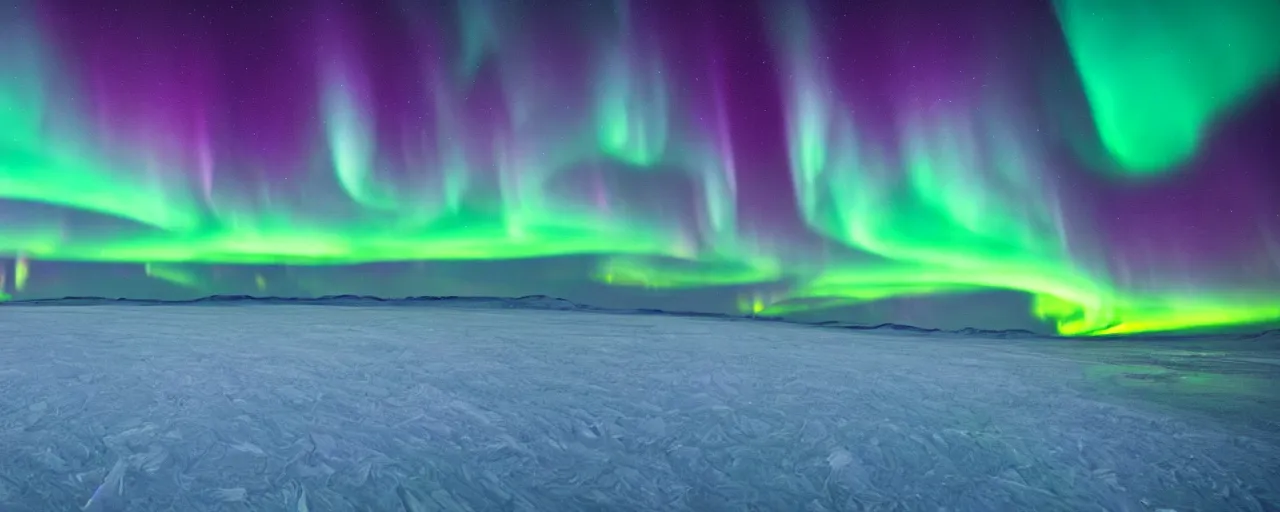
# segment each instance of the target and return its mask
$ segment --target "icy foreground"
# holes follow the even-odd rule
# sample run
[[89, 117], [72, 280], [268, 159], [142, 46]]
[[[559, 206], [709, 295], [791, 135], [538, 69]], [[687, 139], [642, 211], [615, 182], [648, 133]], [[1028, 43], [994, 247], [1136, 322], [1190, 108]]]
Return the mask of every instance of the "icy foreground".
[[1099, 343], [816, 328], [765, 322], [556, 311], [284, 305], [279, 306], [109, 306], [0, 308], [0, 511], [75, 510], [183, 511], [688, 510], [974, 510], [1101, 511], [1280, 510], [1279, 352], [1274, 339]]

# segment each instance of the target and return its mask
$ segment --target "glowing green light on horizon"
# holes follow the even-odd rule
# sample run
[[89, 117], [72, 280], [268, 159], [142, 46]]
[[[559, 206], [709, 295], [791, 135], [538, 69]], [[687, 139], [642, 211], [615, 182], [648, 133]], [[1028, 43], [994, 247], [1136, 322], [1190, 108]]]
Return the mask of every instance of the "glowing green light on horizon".
[[29, 260], [23, 255], [19, 255], [14, 264], [14, 281], [13, 285], [15, 291], [23, 291], [26, 287], [30, 272], [29, 265]]
[[597, 270], [597, 279], [607, 284], [653, 288], [677, 289], [766, 283], [780, 279], [784, 275], [776, 263], [766, 260], [747, 262], [732, 260], [718, 260], [710, 258], [695, 260], [669, 259], [665, 261], [657, 261], [653, 258], [627, 257], [612, 257], [606, 259]]

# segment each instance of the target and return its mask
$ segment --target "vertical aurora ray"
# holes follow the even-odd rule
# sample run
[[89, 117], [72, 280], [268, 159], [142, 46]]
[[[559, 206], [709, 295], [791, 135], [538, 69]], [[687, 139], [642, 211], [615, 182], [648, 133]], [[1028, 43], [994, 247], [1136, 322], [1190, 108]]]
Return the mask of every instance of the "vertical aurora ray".
[[626, 163], [642, 167], [654, 165], [662, 158], [665, 151], [667, 134], [667, 96], [656, 64], [644, 67], [638, 72], [630, 70], [625, 58], [608, 59], [601, 88], [598, 118], [599, 144], [605, 153]]
[[13, 286], [14, 290], [20, 292], [24, 290], [29, 277], [29, 262], [25, 256], [19, 255], [14, 264], [13, 277]]
[[604, 153], [627, 164], [644, 167], [655, 165], [665, 156], [668, 133], [669, 113], [667, 87], [662, 78], [661, 59], [640, 53], [641, 47], [635, 39], [636, 29], [631, 24], [631, 2], [619, 1], [617, 8], [621, 26], [619, 39], [601, 61], [603, 65], [600, 72], [596, 119], [598, 144]]
[[783, 84], [788, 157], [798, 205], [805, 223], [821, 233], [835, 239], [847, 239], [853, 218], [861, 214], [857, 210], [871, 208], [871, 198], [876, 192], [867, 179], [879, 172], [881, 163], [868, 158], [859, 146], [853, 120], [848, 108], [835, 97], [826, 72], [817, 62], [817, 42], [809, 12], [798, 4], [781, 9], [775, 16], [779, 20], [772, 33], [786, 68]]
[[330, 25], [321, 38], [323, 51], [319, 65], [321, 89], [319, 103], [330, 160], [338, 183], [350, 199], [362, 207], [376, 210], [395, 211], [398, 202], [385, 182], [379, 179], [377, 170], [388, 165], [386, 161], [379, 162], [378, 133], [374, 110], [369, 73], [360, 71], [361, 49], [350, 42], [357, 39], [348, 33], [353, 29], [339, 21], [349, 18], [341, 9], [325, 17]]
[[[565, 293], [588, 304], [600, 293], [622, 303], [776, 315], [869, 315], [883, 299], [931, 309], [928, 297], [997, 291], [1027, 303], [1006, 315], [1011, 326], [1043, 326], [1073, 336], [1280, 323], [1280, 213], [1267, 190], [1279, 190], [1265, 112], [1276, 93], [1277, 50], [1262, 41], [1278, 4], [1063, 0], [1013, 7], [994, 0], [942, 15], [928, 3], [763, 2], [759, 11], [678, 1], [533, 4], [495, 1], [326, 3], [299, 9], [265, 2], [249, 10], [145, 2], [108, 8], [48, 0], [0, 16], [0, 299], [102, 291], [138, 297], [235, 293], [420, 295], [438, 293]], [[1039, 67], [1072, 61], [1098, 137], [1118, 169], [1150, 178], [1122, 184], [1094, 177], [1094, 161], [1060, 150], [1090, 131], [1052, 132], [1053, 118], [1035, 107], [1064, 91], [1027, 92]], [[133, 270], [108, 274], [92, 270], [108, 263]]]
[[376, 141], [370, 121], [364, 117], [349, 84], [341, 77], [332, 77], [326, 80], [327, 84], [323, 105], [327, 139], [331, 160], [337, 179], [350, 198], [363, 206], [373, 208], [391, 208], [395, 203], [379, 191], [373, 170], [376, 163]]
[[[664, 70], [660, 53], [639, 51], [631, 2], [617, 2], [622, 26], [617, 59], [610, 59], [607, 71], [622, 62], [632, 62], [628, 67], [648, 73], [628, 75], [605, 73], [597, 117], [600, 150], [614, 160], [644, 169], [662, 166], [667, 173], [677, 172], [698, 200], [691, 210], [692, 222], [681, 222], [675, 231], [680, 235], [671, 253], [660, 255], [634, 255], [604, 258], [596, 270], [595, 279], [612, 285], [658, 289], [724, 288], [772, 284], [783, 277], [781, 258], [765, 249], [767, 243], [743, 231], [739, 223], [739, 175], [722, 61], [715, 42], [705, 31], [697, 40], [699, 67], [693, 84], [685, 83], [680, 96], [670, 94], [673, 73]], [[694, 61], [693, 54], [683, 58]]]
[[1139, 0], [1055, 0], [1058, 15], [1087, 96], [1101, 141], [1124, 171], [1143, 174], [1162, 172], [1192, 157], [1220, 119], [1275, 79], [1280, 69], [1280, 45], [1276, 44], [1275, 26], [1280, 26], [1280, 3], [1272, 0], [1207, 2], [1194, 0], [1151, 2]]
[[461, 2], [457, 4], [458, 12], [457, 16], [461, 34], [459, 43], [461, 54], [459, 62], [461, 70], [459, 74], [462, 80], [467, 81], [472, 79], [490, 53], [496, 50], [500, 42], [498, 30], [494, 18], [494, 3], [490, 0], [477, 0], [469, 2]]

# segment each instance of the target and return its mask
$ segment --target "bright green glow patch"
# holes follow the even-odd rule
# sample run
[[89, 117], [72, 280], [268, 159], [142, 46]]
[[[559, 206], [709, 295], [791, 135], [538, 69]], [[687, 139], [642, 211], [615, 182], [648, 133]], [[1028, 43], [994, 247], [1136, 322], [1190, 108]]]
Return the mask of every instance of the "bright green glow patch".
[[1269, 0], [1159, 0], [1056, 0], [1058, 16], [1078, 70], [1103, 144], [1123, 170], [1139, 174], [1163, 171], [1192, 157], [1216, 119], [1273, 79], [1280, 68], [1280, 50], [1275, 29], [1280, 25], [1280, 2]]
[[1099, 330], [1093, 330], [1087, 333], [1093, 335], [1119, 335], [1149, 332], [1161, 332], [1255, 324], [1273, 321], [1280, 317], [1280, 299], [1273, 296], [1236, 299], [1205, 297], [1176, 297], [1162, 296], [1141, 300], [1133, 299], [1123, 300], [1113, 315], [1118, 320], [1115, 324]]
[[739, 285], [763, 283], [777, 280], [783, 277], [781, 270], [775, 262], [759, 259], [752, 261], [742, 261], [711, 258], [700, 260], [662, 259], [641, 257], [612, 257], [603, 261], [596, 274], [596, 280], [613, 285], [673, 289]]
[[[1059, 333], [1067, 335], [1093, 335], [1098, 336], [1161, 332], [1265, 323], [1280, 318], [1280, 299], [1274, 296], [1232, 297], [1215, 297], [1209, 294], [1198, 296], [1154, 295], [1142, 295], [1102, 289], [1097, 291], [1097, 299], [1092, 305], [1075, 302], [1050, 295], [1040, 295], [1035, 298], [1034, 313], [1042, 319], [1055, 320]], [[1096, 314], [1090, 319], [1090, 308], [1106, 314]]]
[[28, 281], [30, 272], [29, 265], [29, 260], [24, 256], [20, 255], [15, 262], [14, 267], [14, 290], [19, 292], [24, 290]]

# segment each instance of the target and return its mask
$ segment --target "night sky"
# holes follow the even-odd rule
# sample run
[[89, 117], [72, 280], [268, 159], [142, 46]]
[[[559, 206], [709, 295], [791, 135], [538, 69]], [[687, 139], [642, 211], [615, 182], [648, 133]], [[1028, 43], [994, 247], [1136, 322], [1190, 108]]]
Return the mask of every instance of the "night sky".
[[1268, 327], [1280, 322], [1280, 44], [1280, 0], [830, 1], [318, 0], [314, 1], [8, 0], [0, 12], [0, 298], [25, 299], [73, 295], [173, 299], [225, 294], [288, 296], [553, 295], [594, 305], [744, 313], [933, 327], [1028, 328], [1074, 335]]

